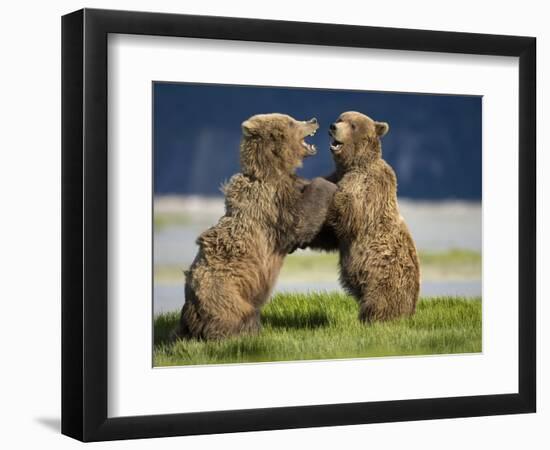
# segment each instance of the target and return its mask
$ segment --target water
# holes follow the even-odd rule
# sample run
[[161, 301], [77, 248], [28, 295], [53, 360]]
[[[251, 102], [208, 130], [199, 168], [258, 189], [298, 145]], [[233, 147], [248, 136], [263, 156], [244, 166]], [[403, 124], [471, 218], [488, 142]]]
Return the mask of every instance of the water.
[[[422, 202], [399, 199], [400, 210], [410, 229], [418, 249], [425, 251], [442, 251], [450, 249], [467, 249], [480, 252], [482, 247], [481, 234], [481, 204], [477, 202], [449, 201], [441, 202]], [[224, 210], [223, 199], [219, 198], [206, 199], [198, 197], [162, 197], [155, 200], [155, 211], [162, 213], [172, 213], [185, 214], [189, 219], [189, 223], [165, 226], [156, 230], [154, 237], [154, 265], [186, 267], [191, 263], [198, 249], [195, 243], [197, 236], [207, 228], [217, 222]], [[425, 297], [436, 296], [481, 296], [481, 280], [447, 280], [443, 281], [425, 280], [421, 286], [421, 295]], [[180, 283], [156, 284], [154, 288], [154, 314], [181, 309], [184, 301], [183, 278]], [[274, 292], [332, 291], [341, 289], [336, 279], [324, 282], [292, 282], [278, 281]]]
[[[429, 251], [441, 251], [454, 248], [481, 251], [481, 204], [476, 202], [451, 201], [441, 202], [422, 202], [399, 199], [400, 210], [410, 229], [418, 249]], [[170, 265], [174, 264], [182, 267], [188, 266], [192, 261], [198, 249], [195, 243], [197, 236], [209, 226], [215, 223], [223, 213], [223, 199], [210, 199], [205, 207], [201, 208], [200, 201], [196, 200], [192, 205], [185, 203], [179, 207], [192, 216], [194, 222], [188, 225], [168, 226], [157, 231], [154, 236], [154, 263], [161, 265]], [[169, 204], [170, 210], [177, 209], [178, 205]], [[155, 210], [162, 209], [155, 206]]]
[[[481, 296], [481, 281], [446, 281], [442, 282], [428, 281], [422, 283], [420, 295], [424, 297], [451, 296]], [[169, 284], [167, 285], [155, 285], [154, 290], [154, 314], [180, 310], [184, 302], [184, 285]], [[329, 291], [342, 290], [338, 282], [316, 282], [314, 283], [278, 283], [275, 288], [274, 292], [294, 292]]]
[[433, 202], [422, 202], [399, 199], [399, 205], [401, 214], [409, 227], [418, 249], [429, 251], [442, 251], [450, 249], [466, 249], [481, 252], [482, 244], [482, 216], [481, 203], [457, 201]]
[[194, 225], [189, 226], [167, 227], [155, 233], [154, 240], [154, 265], [177, 265], [181, 267], [186, 267], [193, 261], [194, 257], [198, 250], [198, 247], [195, 242], [199, 234], [207, 228]]

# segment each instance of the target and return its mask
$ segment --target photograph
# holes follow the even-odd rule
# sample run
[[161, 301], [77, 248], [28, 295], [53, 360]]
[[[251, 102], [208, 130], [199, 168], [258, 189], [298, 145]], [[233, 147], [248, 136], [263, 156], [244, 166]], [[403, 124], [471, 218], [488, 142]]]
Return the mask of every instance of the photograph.
[[550, 141], [550, 128], [537, 122], [542, 110], [550, 111], [550, 58], [550, 29], [543, 2], [528, 0], [511, 8], [484, 2], [443, 3], [431, 0], [341, 4], [308, 0], [179, 2], [134, 0], [31, 2], [4, 3], [2, 94], [3, 289], [1, 422], [0, 449], [80, 449], [88, 442], [95, 449], [135, 450], [139, 448], [219, 450], [363, 449], [367, 445], [390, 450], [549, 449], [550, 389], [540, 389], [550, 372], [550, 308], [543, 302], [550, 294], [550, 223], [550, 151], [541, 151]]
[[152, 82], [153, 236], [153, 367], [482, 353], [482, 96], [449, 94], [193, 83], [156, 80]]
[[[61, 24], [61, 74], [61, 158], [50, 158], [61, 173], [61, 329], [56, 369], [61, 375], [61, 434], [85, 442], [204, 435], [284, 430], [310, 444], [313, 428], [333, 427], [344, 434], [329, 445], [353, 441], [349, 431], [370, 423], [368, 442], [411, 446], [438, 428], [433, 441], [440, 444], [450, 435], [467, 436], [488, 446], [504, 428], [497, 418], [475, 421], [475, 417], [519, 414], [527, 416], [537, 411], [537, 269], [537, 100], [537, 37], [528, 31], [533, 22], [510, 17], [511, 32], [492, 30], [494, 13], [480, 5], [465, 23], [449, 13], [430, 26], [417, 21], [426, 14], [407, 14], [394, 23], [359, 18], [360, 9], [310, 7], [294, 17], [238, 11], [233, 2], [224, 14], [84, 8], [63, 14]], [[25, 202], [34, 219], [25, 222], [36, 229], [39, 205], [48, 217], [53, 209], [38, 202]], [[472, 422], [491, 439], [455, 429]], [[7, 166], [19, 179], [11, 189], [27, 185], [16, 165]], [[26, 87], [43, 89], [44, 83], [31, 82]], [[453, 440], [461, 448], [470, 443]]]

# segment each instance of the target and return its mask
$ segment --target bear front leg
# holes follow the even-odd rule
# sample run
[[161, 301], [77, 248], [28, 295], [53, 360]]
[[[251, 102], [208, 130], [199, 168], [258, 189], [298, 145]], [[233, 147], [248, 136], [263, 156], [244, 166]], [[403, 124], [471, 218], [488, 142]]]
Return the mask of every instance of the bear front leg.
[[312, 180], [312, 182], [305, 187], [301, 196], [300, 203], [298, 208], [298, 222], [295, 230], [295, 246], [302, 247], [313, 241], [316, 236], [320, 233], [325, 223], [327, 214], [331, 204], [334, 193], [337, 189], [336, 185], [322, 178], [319, 177]]
[[339, 241], [334, 230], [330, 225], [325, 222], [320, 231], [311, 241], [304, 244], [299, 247], [303, 249], [308, 248], [315, 250], [320, 250], [329, 252], [334, 251], [339, 249]]
[[[311, 241], [294, 248], [291, 253], [298, 248], [304, 249], [309, 248], [315, 250], [320, 250], [329, 252], [334, 251], [339, 249], [339, 241], [333, 228], [326, 219], [325, 222], [320, 230]], [[337, 172], [333, 172], [331, 175], [321, 177], [328, 181], [335, 184], [341, 179], [341, 175]], [[326, 215], [330, 214], [331, 205]]]
[[332, 183], [336, 184], [341, 180], [343, 175], [340, 172], [336, 171], [327, 176], [321, 177], [328, 181]]

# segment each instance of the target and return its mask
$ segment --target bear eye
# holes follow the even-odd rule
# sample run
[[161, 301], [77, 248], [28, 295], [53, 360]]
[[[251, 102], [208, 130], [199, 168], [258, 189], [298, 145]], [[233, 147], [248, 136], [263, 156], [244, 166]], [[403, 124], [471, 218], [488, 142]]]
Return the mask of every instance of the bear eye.
[[355, 130], [356, 128], [356, 126], [353, 122], [351, 125], [352, 130]]

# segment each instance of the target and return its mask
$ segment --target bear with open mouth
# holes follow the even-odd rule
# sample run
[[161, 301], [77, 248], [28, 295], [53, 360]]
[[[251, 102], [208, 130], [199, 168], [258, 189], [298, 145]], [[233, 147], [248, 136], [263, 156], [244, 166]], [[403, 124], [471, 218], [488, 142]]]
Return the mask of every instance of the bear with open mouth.
[[316, 148], [305, 140], [320, 128], [316, 119], [299, 121], [287, 115], [275, 113], [256, 115], [243, 122], [240, 155], [241, 173], [234, 175], [224, 187], [226, 211], [217, 224], [202, 233], [197, 240], [199, 251], [185, 276], [185, 300], [176, 337], [207, 339], [219, 339], [246, 332], [257, 332], [260, 327], [260, 310], [270, 297], [285, 256], [296, 248], [312, 240], [322, 227], [336, 186], [320, 177], [310, 181], [298, 177], [294, 172], [302, 165], [304, 157], [316, 155]]
[[396, 174], [382, 157], [381, 138], [390, 130], [386, 122], [378, 122], [363, 114], [351, 111], [342, 113], [329, 130], [331, 151], [336, 168], [335, 173], [326, 178], [338, 185], [323, 229], [308, 246], [314, 248], [328, 250], [338, 249], [340, 253], [340, 279], [344, 288], [358, 300], [360, 308], [359, 316], [362, 321], [367, 322], [388, 320], [410, 315], [414, 313], [419, 294], [420, 278], [419, 262], [415, 245], [408, 228], [398, 209]]

